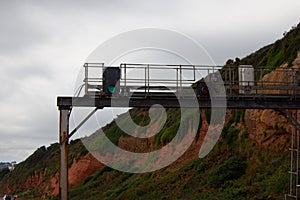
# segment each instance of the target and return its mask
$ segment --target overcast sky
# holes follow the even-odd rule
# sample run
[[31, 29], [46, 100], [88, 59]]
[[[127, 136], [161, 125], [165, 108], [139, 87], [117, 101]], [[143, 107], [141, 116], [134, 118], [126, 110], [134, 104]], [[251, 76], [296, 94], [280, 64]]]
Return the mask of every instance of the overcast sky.
[[56, 97], [60, 95], [73, 95], [74, 87], [78, 72], [88, 55], [99, 45], [113, 36], [134, 29], [151, 27], [174, 30], [192, 37], [206, 49], [217, 64], [224, 64], [228, 58], [242, 57], [282, 37], [282, 34], [293, 26], [300, 22], [300, 0], [294, 0], [211, 0], [207, 1], [199, 0], [163, 0], [125, 0], [107, 1], [101, 0], [99, 1], [48, 1], [0, 1], [0, 79], [1, 83], [0, 90], [0, 161], [22, 161], [39, 147], [43, 145], [47, 146], [58, 141], [58, 113], [56, 105]]

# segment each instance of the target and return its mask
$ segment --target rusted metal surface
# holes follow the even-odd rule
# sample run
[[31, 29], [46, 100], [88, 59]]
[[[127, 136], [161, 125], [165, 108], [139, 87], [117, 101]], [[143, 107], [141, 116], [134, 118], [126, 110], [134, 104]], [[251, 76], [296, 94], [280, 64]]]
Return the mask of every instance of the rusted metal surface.
[[59, 199], [62, 200], [68, 200], [68, 144], [69, 124], [69, 115], [70, 109], [66, 109], [66, 107], [63, 108], [65, 109], [60, 109], [60, 127], [59, 132], [60, 132], [59, 136], [60, 144], [60, 162], [59, 191]]

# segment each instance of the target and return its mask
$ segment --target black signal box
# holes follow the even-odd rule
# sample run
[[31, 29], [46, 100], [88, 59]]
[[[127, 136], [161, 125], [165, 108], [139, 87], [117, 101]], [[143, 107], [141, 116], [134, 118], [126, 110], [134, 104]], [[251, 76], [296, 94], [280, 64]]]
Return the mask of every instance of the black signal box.
[[121, 69], [118, 67], [105, 67], [103, 70], [103, 93], [106, 95], [119, 94], [120, 92], [120, 87]]
[[204, 82], [199, 82], [201, 81], [197, 82], [196, 91], [197, 91], [197, 95], [200, 96], [209, 96], [209, 90], [207, 84]]

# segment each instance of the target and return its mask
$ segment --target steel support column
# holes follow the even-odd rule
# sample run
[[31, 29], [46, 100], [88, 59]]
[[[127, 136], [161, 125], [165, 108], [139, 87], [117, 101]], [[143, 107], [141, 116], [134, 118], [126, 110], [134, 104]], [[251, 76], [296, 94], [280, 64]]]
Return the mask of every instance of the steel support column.
[[60, 108], [60, 126], [59, 131], [60, 151], [60, 159], [59, 188], [59, 199], [62, 200], [68, 200], [68, 145], [69, 125], [69, 121], [70, 107], [66, 107], [68, 108]]
[[290, 169], [289, 173], [290, 173], [289, 193], [285, 195], [285, 200], [295, 200], [299, 199], [299, 188], [299, 158], [300, 142], [299, 121], [299, 114], [298, 110], [293, 110], [288, 113], [287, 112], [285, 116], [287, 119], [291, 124], [292, 131], [291, 135], [290, 160]]

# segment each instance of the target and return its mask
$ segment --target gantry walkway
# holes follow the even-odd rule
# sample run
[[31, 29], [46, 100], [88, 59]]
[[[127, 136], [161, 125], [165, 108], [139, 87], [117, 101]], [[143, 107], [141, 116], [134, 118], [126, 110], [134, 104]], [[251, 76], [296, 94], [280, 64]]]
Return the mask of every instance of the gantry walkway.
[[[120, 69], [120, 75], [117, 86], [117, 93], [110, 95], [103, 91], [104, 80], [102, 76], [104, 69], [109, 68], [102, 63], [86, 63], [84, 66], [85, 72], [85, 76], [83, 80], [83, 84], [79, 86], [78, 93], [75, 97], [58, 97], [58, 107], [111, 107], [111, 101], [117, 102], [113, 107], [128, 107], [125, 103], [129, 102], [129, 107], [151, 107], [154, 104], [160, 104], [166, 107], [179, 107], [178, 99], [185, 101], [187, 106], [192, 105], [188, 103], [196, 97], [187, 88], [194, 87], [200, 108], [210, 108], [212, 99], [217, 107], [225, 105], [222, 104], [225, 98], [227, 108], [264, 109], [274, 108], [287, 109], [296, 109], [300, 107], [300, 87], [298, 84], [298, 71], [295, 69], [279, 69], [274, 72], [273, 80], [264, 77], [270, 71], [268, 68], [260, 67], [253, 68], [253, 81], [243, 81], [239, 80], [238, 67], [226, 67], [222, 68], [218, 66], [183, 65], [126, 64], [122, 64], [116, 68]], [[196, 92], [197, 86], [191, 86], [200, 79], [208, 85], [210, 95], [202, 95]], [[210, 92], [219, 87], [225, 87], [223, 92]]]

